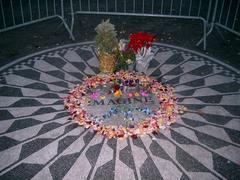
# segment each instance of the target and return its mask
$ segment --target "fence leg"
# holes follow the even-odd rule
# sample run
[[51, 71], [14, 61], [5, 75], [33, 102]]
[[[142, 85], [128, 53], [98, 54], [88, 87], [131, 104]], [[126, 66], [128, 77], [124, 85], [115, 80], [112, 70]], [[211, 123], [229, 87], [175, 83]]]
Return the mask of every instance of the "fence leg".
[[75, 38], [72, 32], [69, 27], [65, 21], [63, 21], [63, 23], [65, 27], [69, 34], [70, 38], [74, 41], [75, 41]]
[[75, 21], [74, 14], [70, 15], [72, 16], [71, 19], [71, 29], [70, 29], [73, 34], [74, 23]]
[[207, 29], [207, 23], [204, 19], [203, 22], [203, 35], [201, 39], [196, 43], [196, 46], [199, 46], [203, 41], [203, 49], [206, 50], [207, 42], [207, 36], [210, 34], [211, 30], [206, 33]]
[[207, 21], [203, 20], [203, 35], [201, 39], [196, 43], [196, 46], [199, 46], [203, 41], [203, 49], [206, 50], [207, 42], [207, 36], [211, 33], [213, 26], [211, 28], [207, 33]]
[[[64, 4], [63, 0], [61, 0], [61, 14], [62, 15], [58, 16], [62, 21], [64, 25], [70, 36], [70, 39], [75, 40], [75, 36], [74, 38], [72, 31], [69, 27], [65, 20], [64, 8]], [[70, 2], [71, 10], [71, 14], [73, 11], [72, 0]]]
[[[204, 43], [203, 46], [204, 50], [206, 50], [206, 45], [207, 41], [206, 43], [207, 39], [206, 40], [207, 36], [209, 36], [211, 32], [212, 32], [215, 25], [216, 13], [217, 12], [218, 0], [216, 0], [215, 3], [213, 14], [211, 21], [211, 26], [208, 32], [206, 33], [207, 24], [209, 23], [209, 18], [207, 18], [207, 22], [205, 21], [203, 21], [204, 25], [203, 23], [204, 28], [203, 26], [204, 29], [202, 30], [205, 31], [203, 37], [204, 38], [202, 38], [198, 41], [196, 45], [199, 46], [202, 42]], [[210, 12], [210, 8], [209, 11], [207, 12]]]
[[206, 51], [207, 41], [207, 32], [206, 34], [207, 22], [205, 21], [204, 20], [203, 29], [204, 27], [203, 32], [203, 39], [204, 37], [203, 42], [203, 47], [204, 51]]
[[[214, 26], [213, 22], [212, 24], [211, 22], [211, 26], [209, 30], [206, 34], [206, 38], [210, 35], [213, 30]], [[204, 40], [203, 36], [196, 44], [198, 47]], [[206, 41], [207, 41], [207, 40], [206, 39]]]
[[70, 39], [75, 40], [75, 38], [71, 30], [65, 20], [60, 16], [58, 16], [62, 21], [62, 22], [64, 26], [68, 32], [70, 37]]
[[70, 29], [73, 34], [73, 29], [75, 20], [75, 16], [73, 8], [73, 4], [72, 0], [70, 0], [71, 16], [71, 29]]

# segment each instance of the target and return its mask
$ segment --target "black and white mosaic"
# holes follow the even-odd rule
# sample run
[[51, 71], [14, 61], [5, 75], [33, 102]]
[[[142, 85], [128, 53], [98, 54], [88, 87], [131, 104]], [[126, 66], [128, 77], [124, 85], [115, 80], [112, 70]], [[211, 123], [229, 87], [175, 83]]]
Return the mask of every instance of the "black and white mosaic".
[[168, 180], [185, 179], [240, 179], [240, 72], [231, 67], [203, 54], [169, 45], [159, 44], [154, 45], [155, 56], [146, 74], [154, 76], [159, 80], [173, 85], [179, 98], [179, 104], [186, 106], [188, 110], [179, 120], [168, 129], [163, 131], [159, 134], [153, 134], [134, 139], [129, 138], [123, 141], [114, 139], [109, 140], [79, 126], [69, 119], [69, 115], [64, 109], [62, 97], [66, 96], [69, 90], [82, 81], [84, 77], [99, 73], [98, 67], [99, 63], [94, 50], [94, 44], [89, 42], [55, 48], [19, 59], [10, 64], [0, 68], [0, 180], [20, 180], [32, 179], [36, 180], [81, 179], [149, 179], [164, 179]]

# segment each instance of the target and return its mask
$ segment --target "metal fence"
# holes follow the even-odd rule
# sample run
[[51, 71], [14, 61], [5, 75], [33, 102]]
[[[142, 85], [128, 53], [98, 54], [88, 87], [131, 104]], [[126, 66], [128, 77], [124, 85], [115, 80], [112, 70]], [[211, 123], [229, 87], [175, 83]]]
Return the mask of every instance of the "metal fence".
[[[74, 6], [72, 10], [72, 14], [97, 14], [116, 15], [139, 16], [146, 16], [155, 17], [170, 18], [191, 19], [200, 20], [202, 23], [202, 29], [203, 33], [202, 37], [203, 43], [203, 48], [206, 49], [207, 25], [208, 19], [210, 18], [210, 14], [212, 5], [212, 0], [152, 0], [86, 0], [78, 0], [78, 5]], [[74, 21], [72, 19], [71, 29], [73, 29]], [[71, 0], [74, 5], [75, 0]], [[72, 17], [74, 20], [74, 15]]]
[[231, 32], [239, 36], [240, 36], [240, 0], [218, 0], [216, 4], [216, 12], [215, 17], [213, 23], [218, 26]]
[[27, 25], [47, 20], [49, 19], [56, 18], [60, 19], [62, 23], [68, 32], [71, 38], [74, 40], [74, 37], [65, 17], [67, 14], [65, 7], [65, 0], [0, 0], [0, 32], [2, 32], [10, 30]]
[[155, 17], [183, 19], [192, 19], [199, 20], [202, 25], [202, 36], [197, 45], [200, 45], [203, 41], [203, 48], [206, 49], [207, 41], [207, 37], [212, 31], [213, 27], [217, 26], [240, 36], [240, 11], [239, 13], [240, 0], [0, 0], [0, 32], [6, 31], [12, 29], [34, 23], [52, 18], [59, 18], [67, 30], [71, 38], [74, 39], [73, 33], [73, 29], [75, 21], [75, 16], [78, 14], [93, 14], [118, 15]]

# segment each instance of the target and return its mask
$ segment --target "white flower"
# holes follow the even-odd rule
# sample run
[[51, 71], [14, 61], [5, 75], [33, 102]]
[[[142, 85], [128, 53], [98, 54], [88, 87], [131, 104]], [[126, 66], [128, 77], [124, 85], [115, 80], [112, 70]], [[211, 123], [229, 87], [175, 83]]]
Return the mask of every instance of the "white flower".
[[122, 38], [119, 42], [118, 47], [119, 45], [119, 49], [120, 51], [124, 51], [126, 47], [126, 42], [125, 44], [123, 39]]
[[127, 61], [127, 64], [132, 64], [134, 62], [130, 59], [127, 59], [126, 63]]

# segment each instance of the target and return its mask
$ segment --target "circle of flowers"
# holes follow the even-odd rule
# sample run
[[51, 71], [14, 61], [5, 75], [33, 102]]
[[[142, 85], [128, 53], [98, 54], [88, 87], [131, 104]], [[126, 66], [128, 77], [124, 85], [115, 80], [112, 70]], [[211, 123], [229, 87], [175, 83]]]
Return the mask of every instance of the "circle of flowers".
[[[135, 138], [141, 135], [156, 132], [156, 133], [160, 131], [160, 129], [164, 129], [176, 121], [178, 115], [181, 109], [177, 104], [177, 98], [173, 92], [173, 88], [167, 85], [164, 85], [153, 78], [142, 74], [138, 74], [134, 72], [119, 71], [115, 73], [106, 75], [107, 74], [99, 74], [85, 79], [81, 85], [77, 85], [74, 89], [70, 91], [68, 96], [64, 98], [64, 103], [65, 107], [69, 112], [72, 118], [76, 122], [80, 125], [86, 128], [92, 128], [96, 132], [106, 136], [109, 138], [125, 138], [129, 136]], [[147, 89], [156, 96], [160, 104], [158, 109], [154, 113], [154, 115], [142, 120], [142, 122], [138, 123], [133, 127], [126, 127], [122, 125], [119, 126], [107, 125], [95, 122], [85, 109], [84, 106], [89, 99], [87, 94], [88, 90], [102, 86], [104, 86], [108, 83], [113, 82], [116, 80], [123, 80], [121, 81], [131, 80], [134, 82], [138, 82], [139, 85]]]

